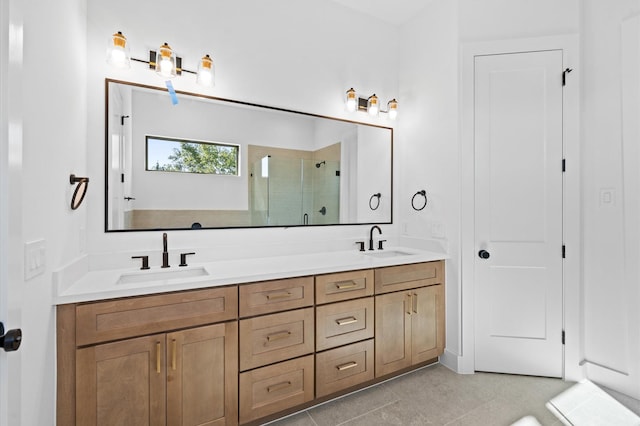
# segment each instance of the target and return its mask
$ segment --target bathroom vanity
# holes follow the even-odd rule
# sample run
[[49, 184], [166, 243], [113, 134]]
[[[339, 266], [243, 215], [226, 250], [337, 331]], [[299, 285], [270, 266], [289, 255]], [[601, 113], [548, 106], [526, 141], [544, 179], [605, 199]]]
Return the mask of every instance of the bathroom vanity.
[[[241, 276], [215, 280], [207, 276], [187, 279], [193, 288], [171, 287], [161, 293], [149, 285], [126, 285], [130, 294], [135, 286], [140, 294], [123, 297], [122, 285], [110, 294], [106, 289], [99, 293], [60, 297], [57, 309], [57, 351], [58, 381], [57, 424], [97, 424], [202, 425], [259, 424], [436, 361], [443, 352], [445, 343], [444, 256], [431, 253], [416, 253], [407, 256], [369, 257], [362, 261], [333, 265], [319, 261], [305, 273], [264, 274], [268, 279], [247, 280]], [[296, 263], [291, 255], [287, 263]]]

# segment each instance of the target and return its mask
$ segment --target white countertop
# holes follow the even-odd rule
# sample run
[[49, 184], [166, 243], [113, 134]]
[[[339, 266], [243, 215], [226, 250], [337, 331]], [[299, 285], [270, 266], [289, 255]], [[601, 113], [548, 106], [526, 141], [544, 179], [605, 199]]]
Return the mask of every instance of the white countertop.
[[[231, 260], [217, 261], [206, 263], [193, 263], [186, 267], [173, 266], [166, 269], [154, 268], [146, 271], [136, 268], [89, 271], [71, 284], [58, 285], [59, 290], [54, 302], [56, 305], [185, 290], [302, 276], [381, 267], [447, 259], [447, 254], [402, 247], [390, 247], [382, 250], [360, 252], [352, 250]], [[134, 282], [119, 283], [123, 278]]]

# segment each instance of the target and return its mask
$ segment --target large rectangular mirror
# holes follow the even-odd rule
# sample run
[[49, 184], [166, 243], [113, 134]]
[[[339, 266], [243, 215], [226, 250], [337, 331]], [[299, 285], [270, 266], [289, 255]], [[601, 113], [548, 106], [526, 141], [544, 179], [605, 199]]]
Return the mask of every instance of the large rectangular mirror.
[[218, 228], [278, 227], [351, 224], [392, 223], [392, 173], [393, 129], [389, 128], [178, 91], [174, 100], [165, 89], [106, 79], [105, 166], [105, 231], [127, 231]]

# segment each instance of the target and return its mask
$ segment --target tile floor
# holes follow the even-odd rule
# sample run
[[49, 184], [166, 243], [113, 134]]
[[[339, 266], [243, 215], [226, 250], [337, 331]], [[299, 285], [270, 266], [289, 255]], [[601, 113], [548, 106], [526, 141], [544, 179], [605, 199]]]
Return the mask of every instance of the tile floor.
[[[472, 425], [493, 426], [508, 425], [524, 416], [533, 415], [543, 425], [563, 425], [544, 405], [547, 401], [574, 384], [557, 379], [484, 373], [469, 375], [458, 375], [440, 364], [436, 364], [388, 381], [375, 386], [273, 422], [270, 426], [293, 426], [420, 425]], [[630, 397], [628, 401], [620, 401], [632, 409], [639, 409], [628, 404], [640, 403]]]

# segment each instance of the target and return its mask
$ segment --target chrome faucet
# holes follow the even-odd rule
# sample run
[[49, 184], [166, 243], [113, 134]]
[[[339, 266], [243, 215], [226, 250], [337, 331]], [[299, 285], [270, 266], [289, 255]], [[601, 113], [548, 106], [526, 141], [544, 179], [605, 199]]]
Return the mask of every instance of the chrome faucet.
[[379, 226], [375, 225], [371, 227], [370, 232], [369, 246], [369, 250], [374, 250], [373, 233], [373, 232], [376, 228], [381, 236], [382, 232]]
[[163, 260], [161, 268], [166, 268], [170, 267], [169, 263], [168, 244], [167, 237], [167, 233], [163, 233], [163, 251], [162, 256]]

